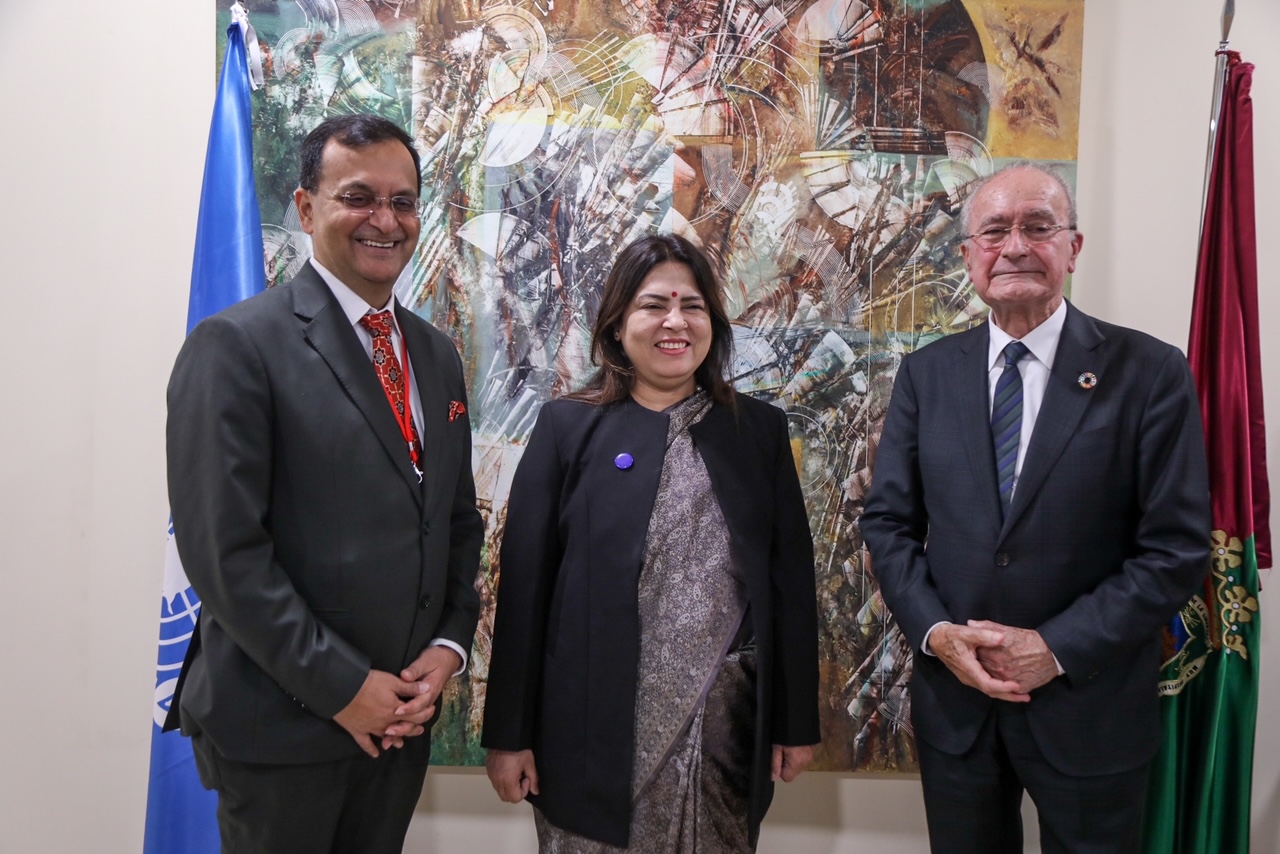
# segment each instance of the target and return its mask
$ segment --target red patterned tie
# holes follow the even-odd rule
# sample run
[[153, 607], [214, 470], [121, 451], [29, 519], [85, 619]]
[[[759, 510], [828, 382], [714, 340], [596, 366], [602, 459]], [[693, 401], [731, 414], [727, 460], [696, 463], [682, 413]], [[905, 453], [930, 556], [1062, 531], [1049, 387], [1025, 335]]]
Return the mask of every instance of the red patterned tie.
[[372, 335], [373, 365], [393, 410], [407, 444], [415, 469], [420, 469], [421, 447], [406, 391], [405, 367], [396, 359], [391, 337], [393, 321], [390, 310], [363, 315], [358, 322]]

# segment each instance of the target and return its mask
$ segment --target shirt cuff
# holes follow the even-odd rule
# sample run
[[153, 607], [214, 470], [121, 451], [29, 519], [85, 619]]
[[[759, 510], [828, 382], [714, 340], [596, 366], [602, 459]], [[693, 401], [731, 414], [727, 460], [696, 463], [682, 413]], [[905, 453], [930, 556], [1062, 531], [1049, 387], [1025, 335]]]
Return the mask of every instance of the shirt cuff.
[[457, 677], [466, 671], [468, 664], [468, 654], [457, 644], [450, 640], [442, 638], [435, 638], [429, 644], [429, 646], [444, 646], [454, 651], [460, 656], [462, 663], [461, 668], [451, 675]]
[[935, 629], [941, 625], [950, 625], [950, 621], [939, 621], [929, 628], [922, 642], [921, 649], [924, 654], [936, 657], [936, 654], [931, 649], [929, 643], [929, 639]]

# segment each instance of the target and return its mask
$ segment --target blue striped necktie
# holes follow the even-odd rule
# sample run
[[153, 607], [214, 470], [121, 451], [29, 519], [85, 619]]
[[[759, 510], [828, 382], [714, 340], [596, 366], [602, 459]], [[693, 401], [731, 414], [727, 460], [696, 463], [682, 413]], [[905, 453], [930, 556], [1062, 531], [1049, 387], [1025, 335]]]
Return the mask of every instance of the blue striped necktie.
[[1013, 491], [1016, 465], [1020, 443], [1023, 408], [1023, 385], [1017, 363], [1029, 353], [1028, 347], [1018, 341], [1012, 341], [1003, 350], [1005, 365], [996, 385], [991, 417], [991, 423], [1002, 511], [1007, 511]]

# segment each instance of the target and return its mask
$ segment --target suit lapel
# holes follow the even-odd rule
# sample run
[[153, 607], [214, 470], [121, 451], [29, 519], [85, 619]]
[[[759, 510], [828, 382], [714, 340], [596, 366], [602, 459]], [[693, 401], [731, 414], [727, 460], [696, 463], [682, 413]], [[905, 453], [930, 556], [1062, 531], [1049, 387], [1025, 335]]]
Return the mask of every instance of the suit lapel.
[[690, 427], [690, 433], [707, 470], [715, 496], [729, 532], [737, 566], [744, 572], [751, 600], [758, 602], [766, 601], [761, 585], [767, 583], [766, 550], [760, 543], [771, 535], [768, 527], [770, 516], [757, 505], [763, 500], [773, 501], [767, 478], [771, 473], [758, 465], [759, 451], [745, 440], [739, 423], [732, 412], [720, 404], [714, 404], [703, 419]]
[[1079, 386], [1078, 377], [1085, 372], [1092, 372], [1101, 378], [1105, 376], [1106, 358], [1098, 349], [1105, 339], [1091, 319], [1068, 304], [1068, 312], [1045, 393], [1001, 535], [1007, 533], [1040, 489], [1080, 422], [1092, 398], [1091, 392]]
[[[428, 509], [432, 508], [438, 483], [437, 473], [440, 469], [440, 456], [446, 444], [442, 431], [447, 427], [450, 402], [440, 378], [447, 375], [445, 366], [436, 365], [432, 357], [432, 349], [425, 335], [416, 323], [416, 317], [407, 322], [405, 316], [410, 312], [397, 302], [395, 308], [400, 329], [407, 347], [412, 372], [422, 410], [422, 423], [420, 427], [420, 439], [422, 446], [421, 467], [423, 474], [423, 502]], [[470, 461], [464, 461], [464, 465], [470, 465]]]
[[984, 324], [972, 334], [967, 336], [961, 346], [962, 355], [959, 363], [958, 400], [959, 435], [977, 437], [982, 439], [964, 443], [973, 479], [983, 512], [999, 526], [1001, 510], [990, 421], [990, 393], [988, 388], [990, 328]]
[[325, 283], [308, 263], [289, 286], [293, 294], [295, 313], [304, 324], [304, 338], [324, 360], [346, 393], [362, 414], [409, 486], [416, 500], [422, 501], [417, 475], [413, 472], [406, 445], [390, 405], [369, 359], [362, 347], [357, 335]]

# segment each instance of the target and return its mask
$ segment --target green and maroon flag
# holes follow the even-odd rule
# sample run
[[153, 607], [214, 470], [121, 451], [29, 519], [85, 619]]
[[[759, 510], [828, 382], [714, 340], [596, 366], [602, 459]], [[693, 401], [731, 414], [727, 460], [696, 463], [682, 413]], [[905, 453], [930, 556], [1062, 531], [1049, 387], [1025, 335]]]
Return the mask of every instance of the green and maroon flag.
[[1165, 743], [1153, 766], [1144, 845], [1147, 854], [1248, 854], [1252, 766], [1260, 653], [1259, 568], [1270, 567], [1269, 497], [1265, 456], [1261, 367], [1259, 349], [1251, 87], [1253, 67], [1232, 51], [1221, 51], [1224, 85], [1208, 176], [1188, 356], [1196, 380], [1205, 430], [1213, 509], [1212, 562], [1202, 591], [1183, 608], [1166, 633], [1166, 658], [1160, 680]]

